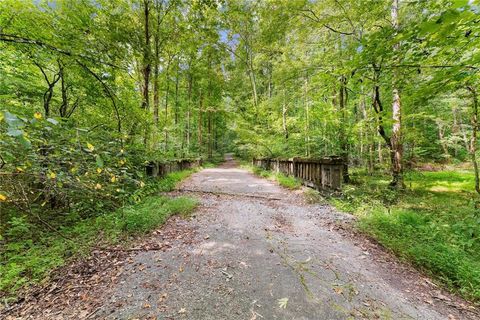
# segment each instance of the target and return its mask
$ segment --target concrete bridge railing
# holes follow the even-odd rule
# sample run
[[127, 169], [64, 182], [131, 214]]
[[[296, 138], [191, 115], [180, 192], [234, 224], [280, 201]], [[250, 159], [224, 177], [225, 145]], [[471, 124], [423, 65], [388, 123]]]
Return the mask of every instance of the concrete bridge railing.
[[258, 167], [298, 178], [306, 185], [318, 189], [324, 189], [341, 190], [342, 182], [343, 163], [341, 158], [337, 157], [324, 157], [326, 158], [312, 159], [295, 158], [285, 159], [273, 159], [269, 158], [253, 159], [252, 164]]

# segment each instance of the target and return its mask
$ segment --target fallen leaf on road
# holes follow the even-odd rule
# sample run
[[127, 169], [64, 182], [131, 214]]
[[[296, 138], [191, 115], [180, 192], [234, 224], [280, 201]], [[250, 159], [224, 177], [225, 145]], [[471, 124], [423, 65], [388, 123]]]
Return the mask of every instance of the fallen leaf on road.
[[280, 308], [286, 309], [288, 302], [289, 299], [287, 298], [280, 298], [282, 299], [278, 299], [278, 304]]

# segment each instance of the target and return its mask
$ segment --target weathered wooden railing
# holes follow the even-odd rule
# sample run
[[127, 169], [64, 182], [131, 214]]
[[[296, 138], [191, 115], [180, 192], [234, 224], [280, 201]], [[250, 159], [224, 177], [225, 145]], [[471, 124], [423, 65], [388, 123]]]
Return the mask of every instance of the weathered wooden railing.
[[199, 159], [180, 159], [182, 160], [160, 161], [151, 161], [146, 164], [145, 168], [147, 176], [158, 177], [162, 177], [170, 173], [175, 171], [179, 171], [196, 167], [201, 166], [203, 160]]
[[341, 158], [337, 157], [324, 157], [326, 158], [312, 159], [293, 158], [289, 159], [275, 159], [265, 158], [252, 160], [252, 165], [276, 172], [280, 172], [288, 176], [292, 176], [300, 179], [305, 185], [319, 189], [329, 189], [340, 190], [342, 182], [343, 163]]

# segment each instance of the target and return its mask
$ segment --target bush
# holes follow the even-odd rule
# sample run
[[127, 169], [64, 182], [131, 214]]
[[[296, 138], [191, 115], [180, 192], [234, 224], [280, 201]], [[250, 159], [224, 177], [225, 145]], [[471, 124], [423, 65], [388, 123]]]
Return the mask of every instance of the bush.
[[65, 264], [69, 258], [88, 253], [93, 248], [97, 246], [128, 242], [130, 236], [147, 232], [161, 225], [173, 214], [188, 215], [198, 203], [193, 199], [183, 197], [173, 198], [151, 195], [160, 191], [171, 191], [177, 182], [191, 174], [192, 170], [170, 173], [165, 179], [155, 180], [148, 180], [148, 185], [141, 189], [141, 194], [137, 192], [132, 203], [114, 211], [76, 220], [72, 220], [70, 224], [57, 224], [58, 233], [48, 228], [42, 228], [30, 222], [27, 216], [11, 217], [6, 226], [6, 240], [1, 252], [2, 257], [0, 265], [0, 295], [13, 297], [19, 289], [28, 285], [40, 282], [47, 278], [50, 271]]

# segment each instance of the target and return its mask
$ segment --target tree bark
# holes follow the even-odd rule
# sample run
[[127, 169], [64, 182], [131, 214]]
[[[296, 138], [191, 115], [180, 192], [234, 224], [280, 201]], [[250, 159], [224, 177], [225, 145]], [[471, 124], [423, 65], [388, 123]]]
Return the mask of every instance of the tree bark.
[[202, 134], [203, 136], [202, 129], [203, 119], [202, 115], [203, 111], [203, 96], [201, 92], [200, 93], [199, 105], [198, 112], [198, 135], [197, 137], [198, 141], [199, 151], [202, 152], [203, 143]]
[[442, 148], [444, 156], [447, 162], [449, 160], [450, 156], [447, 144], [445, 143], [445, 139], [444, 135], [445, 133], [445, 129], [444, 125], [441, 120], [437, 119], [436, 122], [438, 135], [439, 139], [439, 142]]
[[48, 87], [43, 96], [43, 102], [44, 114], [47, 119], [50, 115], [50, 104], [53, 97], [53, 94], [54, 88], [56, 84], [61, 78], [61, 71], [59, 71], [59, 73], [54, 75], [51, 81], [50, 80], [47, 75], [45, 69], [40, 64], [35, 61], [32, 62], [38, 67], [42, 74], [43, 75]]
[[[391, 151], [392, 173], [392, 179], [390, 186], [397, 188], [404, 188], [402, 161], [403, 152], [402, 135], [402, 123], [401, 112], [402, 114], [400, 95], [398, 87], [396, 71], [394, 70], [393, 96], [392, 113], [392, 118], [393, 122], [391, 140]], [[398, 32], [399, 26], [398, 20], [399, 0], [393, 0], [392, 5], [391, 14], [393, 26], [395, 33]], [[400, 50], [399, 42], [393, 45], [393, 49], [394, 53]]]
[[339, 109], [341, 116], [342, 122], [340, 125], [340, 142], [341, 154], [343, 165], [343, 179], [345, 183], [348, 183], [350, 180], [348, 168], [349, 156], [348, 144], [346, 132], [347, 119], [346, 118], [346, 110], [347, 98], [346, 85], [347, 81], [346, 77], [342, 75], [340, 79], [339, 102]]
[[150, 10], [150, 0], [143, 0], [144, 12], [143, 11], [144, 17], [143, 15], [144, 21], [144, 34], [145, 40], [143, 51], [143, 68], [142, 72], [143, 76], [142, 101], [142, 108], [149, 111], [149, 87], [151, 68], [150, 50], [151, 52], [150, 44], [150, 30], [149, 26]]
[[286, 95], [286, 91], [284, 88], [283, 92], [284, 96], [282, 107], [282, 126], [285, 139], [286, 140], [288, 140], [289, 136], [289, 134], [287, 124], [287, 114], [288, 108], [287, 110]]
[[478, 194], [480, 194], [480, 179], [479, 172], [478, 163], [476, 159], [477, 139], [478, 125], [478, 96], [476, 90], [473, 86], [467, 86], [467, 90], [471, 93], [472, 97], [472, 102], [473, 102], [472, 106], [471, 121], [472, 131], [470, 141], [470, 146], [469, 151], [472, 163], [474, 167], [475, 181], [475, 189]]
[[305, 117], [305, 146], [306, 156], [310, 158], [310, 121], [309, 116], [310, 118], [310, 114], [308, 99], [308, 77], [306, 74], [304, 81], [304, 97]]

